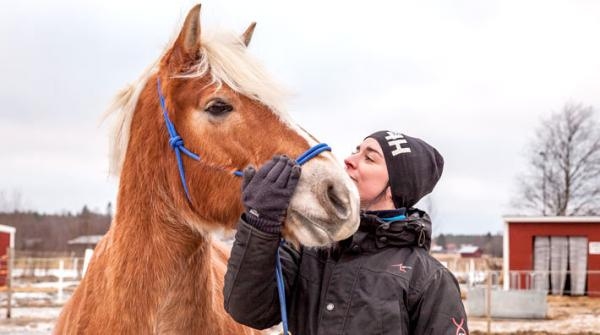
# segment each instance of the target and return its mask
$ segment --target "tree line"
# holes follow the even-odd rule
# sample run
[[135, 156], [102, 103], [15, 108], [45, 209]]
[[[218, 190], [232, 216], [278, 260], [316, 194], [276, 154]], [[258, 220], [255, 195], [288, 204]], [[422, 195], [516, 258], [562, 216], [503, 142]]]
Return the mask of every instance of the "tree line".
[[14, 227], [16, 228], [15, 241], [15, 249], [18, 251], [27, 251], [36, 253], [53, 252], [69, 252], [73, 249], [67, 242], [71, 240], [84, 235], [102, 235], [107, 232], [111, 221], [111, 217], [110, 213], [105, 213], [101, 214], [90, 211], [85, 205], [80, 212], [75, 214], [68, 213], [64, 214], [41, 214], [37, 212], [29, 211], [16, 211], [0, 213], [0, 224]]

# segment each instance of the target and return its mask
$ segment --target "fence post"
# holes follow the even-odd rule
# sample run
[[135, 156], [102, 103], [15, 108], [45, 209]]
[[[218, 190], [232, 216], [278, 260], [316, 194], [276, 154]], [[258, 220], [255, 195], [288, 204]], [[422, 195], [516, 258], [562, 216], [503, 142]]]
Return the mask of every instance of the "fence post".
[[75, 274], [76, 274], [75, 277], [76, 279], [80, 279], [80, 273], [78, 267], [79, 259], [74, 256], [72, 258], [72, 269]]
[[82, 278], [84, 277], [87, 270], [87, 268], [91, 259], [93, 255], [93, 252], [94, 250], [90, 248], [88, 248], [85, 250], [83, 267], [82, 274]]
[[64, 259], [61, 258], [59, 261], [58, 283], [58, 292], [57, 299], [59, 303], [63, 303], [64, 301], [64, 292], [63, 294], [64, 278], [65, 273]]
[[7, 319], [11, 319], [12, 291], [12, 274], [13, 262], [12, 264], [13, 258], [13, 252], [9, 246], [6, 253], [7, 257], [7, 271], [6, 275], [7, 295], [7, 306], [6, 315]]
[[487, 334], [490, 335], [491, 333], [491, 308], [492, 286], [492, 273], [488, 267], [487, 271], [486, 290], [486, 306], [485, 306], [487, 321], [486, 319], [487, 325]]

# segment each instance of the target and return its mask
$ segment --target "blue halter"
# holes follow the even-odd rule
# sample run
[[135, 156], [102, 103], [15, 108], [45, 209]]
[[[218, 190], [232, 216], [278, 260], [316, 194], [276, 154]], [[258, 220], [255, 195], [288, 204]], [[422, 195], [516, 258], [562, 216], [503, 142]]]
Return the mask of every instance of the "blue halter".
[[[185, 147], [183, 140], [176, 131], [174, 125], [169, 118], [164, 96], [161, 89], [160, 78], [157, 78], [157, 90], [165, 122], [169, 135], [169, 144], [175, 153], [179, 171], [181, 182], [187, 198], [190, 203], [192, 201], [188, 190], [182, 158], [182, 153], [195, 160], [200, 162], [201, 158], [199, 154], [194, 153]], [[284, 334], [288, 335], [288, 325], [284, 282], [280, 257], [278, 248], [276, 256], [276, 277]], [[326, 143], [319, 143], [306, 151], [297, 158], [296, 161], [300, 166], [325, 151], [331, 151], [331, 149]], [[239, 177], [243, 176], [243, 172], [239, 170], [234, 170], [232, 174]], [[211, 167], [227, 171], [224, 167], [203, 163]], [[282, 238], [281, 243], [285, 242]]]
[[[164, 96], [162, 92], [159, 78], [157, 78], [157, 90], [165, 122], [169, 135], [169, 144], [175, 153], [182, 185], [187, 198], [191, 203], [191, 198], [188, 190], [182, 158], [182, 153], [197, 161], [201, 161], [200, 155], [196, 154], [185, 147], [183, 140], [176, 131], [174, 125], [169, 118]], [[310, 148], [296, 159], [296, 161], [300, 166], [324, 151], [331, 151], [331, 149], [326, 143], [320, 143]], [[209, 164], [203, 162], [205, 165], [226, 171], [228, 170], [223, 167]], [[234, 170], [232, 174], [239, 177], [243, 176], [243, 172], [239, 170]]]

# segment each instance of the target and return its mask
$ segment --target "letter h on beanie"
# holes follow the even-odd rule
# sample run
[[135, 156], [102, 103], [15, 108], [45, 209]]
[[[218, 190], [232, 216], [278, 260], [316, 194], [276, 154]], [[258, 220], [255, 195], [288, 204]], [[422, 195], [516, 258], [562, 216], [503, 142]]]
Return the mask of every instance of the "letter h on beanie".
[[388, 172], [393, 202], [396, 208], [408, 208], [412, 207], [424, 196], [428, 194], [432, 191], [442, 174], [444, 162], [443, 158], [437, 150], [422, 140], [391, 131], [379, 131], [367, 136], [376, 140], [381, 146], [384, 156]]

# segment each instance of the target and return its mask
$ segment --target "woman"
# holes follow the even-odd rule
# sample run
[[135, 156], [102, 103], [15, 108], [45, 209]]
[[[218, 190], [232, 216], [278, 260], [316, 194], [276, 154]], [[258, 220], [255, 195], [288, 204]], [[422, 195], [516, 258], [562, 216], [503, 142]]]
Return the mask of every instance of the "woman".
[[[457, 281], [450, 272], [428, 253], [431, 241], [431, 221], [426, 213], [413, 207], [423, 196], [431, 192], [442, 174], [443, 159], [436, 149], [419, 139], [388, 131], [379, 131], [368, 136], [345, 161], [347, 173], [356, 184], [360, 195], [362, 213], [359, 230], [351, 237], [328, 249], [303, 248], [299, 251], [288, 245], [279, 246], [281, 224], [301, 171], [300, 167], [286, 157], [276, 157], [257, 172], [251, 168], [246, 169], [243, 190], [243, 199], [246, 210], [240, 221], [225, 279], [225, 309], [239, 322], [258, 329], [268, 328], [281, 321], [274, 271], [276, 249], [280, 248], [285, 281], [290, 332], [295, 335], [326, 334], [467, 334], [466, 317]], [[287, 179], [287, 187], [276, 187], [270, 180]]]

